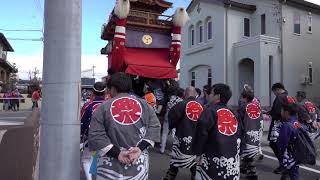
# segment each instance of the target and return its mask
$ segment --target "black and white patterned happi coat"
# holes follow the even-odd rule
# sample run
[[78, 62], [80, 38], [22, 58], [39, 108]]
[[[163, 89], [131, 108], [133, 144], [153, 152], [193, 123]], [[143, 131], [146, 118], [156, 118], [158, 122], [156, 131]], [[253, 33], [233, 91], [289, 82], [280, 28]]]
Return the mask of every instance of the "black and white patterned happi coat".
[[241, 157], [245, 159], [248, 159], [253, 158], [259, 153], [259, 149], [261, 145], [261, 136], [260, 136], [263, 130], [263, 119], [260, 105], [256, 103], [245, 103], [241, 105], [239, 112], [240, 120], [242, 123], [243, 130], [242, 134], [241, 149]]
[[[125, 95], [121, 95], [109, 100], [103, 104], [95, 111], [93, 115], [89, 132], [89, 148], [93, 151], [98, 151], [112, 144], [122, 150], [127, 150], [137, 145], [140, 141], [145, 140], [149, 142], [159, 142], [160, 138], [160, 123], [153, 109], [145, 100], [139, 99], [133, 96]], [[97, 180], [107, 180], [111, 179], [124, 180], [148, 180], [149, 162], [148, 150], [144, 150], [138, 160], [131, 164], [127, 165], [120, 163], [117, 158], [111, 157], [107, 155], [98, 157], [97, 168]]]
[[241, 124], [238, 119], [232, 111], [224, 104], [214, 104], [216, 105], [211, 105], [204, 110], [201, 116], [198, 121], [198, 125], [196, 135], [194, 141], [193, 151], [195, 152], [197, 156], [201, 156], [200, 160], [197, 165], [196, 180], [240, 180], [240, 155], [241, 133], [240, 135], [241, 128]]
[[197, 102], [195, 98], [192, 97], [179, 103], [172, 107], [168, 114], [169, 126], [170, 129], [176, 128], [176, 132], [174, 138], [170, 164], [176, 167], [183, 168], [190, 168], [196, 164], [195, 160], [196, 156], [192, 152], [193, 137], [194, 137], [197, 126], [197, 122], [203, 110], [203, 108], [201, 104]]

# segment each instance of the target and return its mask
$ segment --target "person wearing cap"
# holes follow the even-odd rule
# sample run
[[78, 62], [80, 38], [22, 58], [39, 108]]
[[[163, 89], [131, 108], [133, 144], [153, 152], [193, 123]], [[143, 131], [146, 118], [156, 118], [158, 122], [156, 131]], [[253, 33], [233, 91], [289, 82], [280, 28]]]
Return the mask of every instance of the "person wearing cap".
[[99, 106], [100, 105], [105, 102], [105, 96], [106, 86], [101, 82], [96, 82], [93, 87], [92, 100], [84, 104], [81, 111], [81, 143], [80, 147], [82, 152], [81, 153], [81, 160], [86, 177], [87, 180], [91, 180], [92, 178], [91, 174], [89, 173], [91, 164], [91, 153], [88, 147], [88, 134], [91, 121], [91, 118], [93, 113]]

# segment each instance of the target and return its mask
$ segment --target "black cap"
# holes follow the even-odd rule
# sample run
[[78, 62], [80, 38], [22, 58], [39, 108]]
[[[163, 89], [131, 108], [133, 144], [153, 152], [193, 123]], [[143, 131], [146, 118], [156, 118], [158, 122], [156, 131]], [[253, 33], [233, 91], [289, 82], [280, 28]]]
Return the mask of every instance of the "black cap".
[[94, 85], [93, 90], [98, 93], [102, 93], [106, 91], [106, 87], [104, 83], [100, 82], [96, 82]]

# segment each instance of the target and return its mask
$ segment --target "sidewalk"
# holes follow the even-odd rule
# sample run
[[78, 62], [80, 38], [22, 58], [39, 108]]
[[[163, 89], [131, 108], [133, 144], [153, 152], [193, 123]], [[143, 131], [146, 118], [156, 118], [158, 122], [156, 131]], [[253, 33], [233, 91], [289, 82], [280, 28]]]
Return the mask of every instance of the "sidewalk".
[[[19, 107], [20, 111], [27, 111], [31, 110], [32, 106], [32, 103], [31, 98], [27, 98], [27, 94], [23, 94], [21, 95], [25, 98], [25, 102], [23, 103], [20, 102], [19, 104], [20, 108]], [[0, 103], [0, 112], [4, 111], [3, 110], [3, 103]], [[41, 106], [41, 101], [39, 101], [38, 103], [39, 105], [39, 109]]]

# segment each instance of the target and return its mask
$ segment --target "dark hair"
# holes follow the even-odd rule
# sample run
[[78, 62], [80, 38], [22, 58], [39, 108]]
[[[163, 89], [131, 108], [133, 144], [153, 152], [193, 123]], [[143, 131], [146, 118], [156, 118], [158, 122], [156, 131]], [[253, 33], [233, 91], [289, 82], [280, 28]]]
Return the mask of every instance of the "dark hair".
[[145, 83], [146, 87], [147, 85], [147, 90], [148, 92], [152, 92], [153, 93], [154, 92], [154, 88], [152, 87], [150, 83]]
[[216, 84], [212, 86], [212, 88], [214, 95], [220, 95], [220, 102], [224, 104], [227, 104], [230, 99], [232, 96], [232, 92], [229, 86], [225, 84], [219, 83], [221, 84]]
[[113, 69], [109, 68], [107, 72], [108, 72], [108, 75], [112, 75], [116, 73], [117, 71]]
[[117, 93], [129, 93], [131, 91], [132, 87], [132, 81], [129, 76], [122, 72], [118, 72], [114, 74], [113, 74], [110, 79], [110, 88], [112, 87], [116, 89]]
[[170, 85], [168, 86], [167, 87], [165, 91], [166, 91], [166, 92], [169, 96], [174, 95], [178, 95], [179, 89], [180, 89], [179, 84], [175, 81], [170, 81]]
[[293, 103], [291, 104], [285, 104], [281, 107], [283, 111], [288, 112], [289, 112], [289, 115], [292, 116], [297, 115], [298, 111], [298, 107], [297, 104]]
[[248, 102], [252, 102], [253, 98], [254, 100], [254, 95], [253, 91], [249, 90], [248, 91], [244, 90], [241, 94], [242, 97], [248, 100]]
[[204, 93], [205, 91], [207, 94], [211, 94], [212, 87], [210, 85], [207, 85], [203, 86]]
[[296, 96], [299, 97], [304, 98], [305, 100], [306, 96], [306, 92], [302, 91], [298, 91]]
[[279, 89], [285, 90], [285, 88], [283, 84], [281, 83], [275, 83], [274, 85], [273, 83], [272, 90], [273, 91], [277, 91], [275, 90]]
[[184, 92], [186, 91], [182, 88], [179, 88], [177, 92], [177, 96], [181, 98], [185, 97], [184, 96]]
[[201, 95], [201, 90], [198, 88], [196, 88], [196, 92], [197, 92], [200, 97]]
[[104, 83], [100, 82], [96, 82], [94, 85], [93, 90], [93, 94], [97, 96], [104, 96], [106, 89], [106, 87]]

